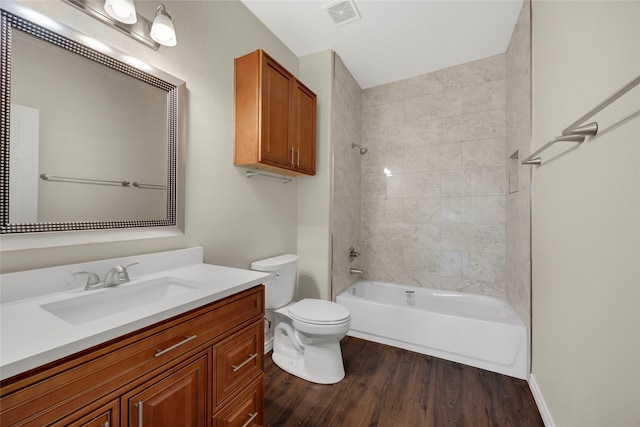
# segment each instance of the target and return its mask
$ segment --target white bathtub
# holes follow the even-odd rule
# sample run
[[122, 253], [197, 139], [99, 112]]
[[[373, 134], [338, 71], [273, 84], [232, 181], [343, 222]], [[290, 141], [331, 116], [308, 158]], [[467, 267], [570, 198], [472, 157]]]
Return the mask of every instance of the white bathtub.
[[369, 281], [358, 281], [337, 296], [336, 301], [350, 310], [352, 323], [349, 335], [465, 364], [522, 379], [528, 379], [528, 342], [526, 328], [511, 306], [502, 300], [485, 296]]

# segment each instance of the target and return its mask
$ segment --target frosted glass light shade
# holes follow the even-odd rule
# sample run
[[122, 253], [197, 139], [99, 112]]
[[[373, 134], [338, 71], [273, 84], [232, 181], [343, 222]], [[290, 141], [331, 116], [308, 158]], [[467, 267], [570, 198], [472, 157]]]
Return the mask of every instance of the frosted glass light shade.
[[163, 5], [159, 5], [157, 11], [157, 15], [153, 22], [150, 34], [151, 38], [160, 44], [166, 46], [175, 46], [177, 43], [176, 33], [171, 18], [166, 11]]
[[127, 24], [133, 24], [137, 22], [137, 16], [133, 0], [105, 0], [104, 9], [107, 14], [114, 19], [120, 22]]

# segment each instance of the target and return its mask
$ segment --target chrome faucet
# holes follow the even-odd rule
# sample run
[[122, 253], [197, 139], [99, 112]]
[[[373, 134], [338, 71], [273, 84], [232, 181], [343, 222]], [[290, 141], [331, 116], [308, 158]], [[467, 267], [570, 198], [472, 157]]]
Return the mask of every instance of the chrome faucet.
[[140, 263], [135, 262], [126, 266], [117, 265], [109, 270], [106, 275], [104, 281], [101, 281], [96, 273], [85, 271], [75, 272], [74, 275], [87, 274], [88, 278], [85, 288], [85, 290], [93, 290], [108, 287], [117, 286], [121, 284], [128, 283], [130, 280], [127, 269], [132, 266]]
[[122, 266], [118, 265], [110, 269], [107, 273], [104, 280], [104, 286], [106, 287], [117, 286], [121, 284], [128, 283], [130, 280], [127, 269], [128, 268], [134, 265], [136, 265], [139, 263], [134, 263], [126, 266]]

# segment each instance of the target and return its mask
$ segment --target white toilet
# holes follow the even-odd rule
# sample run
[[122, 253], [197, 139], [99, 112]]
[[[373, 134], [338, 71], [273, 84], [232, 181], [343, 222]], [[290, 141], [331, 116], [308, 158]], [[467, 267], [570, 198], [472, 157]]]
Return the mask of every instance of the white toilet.
[[273, 349], [272, 359], [281, 369], [306, 380], [321, 384], [333, 384], [343, 379], [345, 374], [339, 342], [350, 329], [351, 317], [348, 309], [336, 303], [318, 299], [304, 299], [298, 302], [292, 302], [297, 276], [298, 256], [288, 254], [254, 262], [250, 265], [253, 270], [272, 273], [272, 277], [265, 283], [266, 310], [275, 309]]

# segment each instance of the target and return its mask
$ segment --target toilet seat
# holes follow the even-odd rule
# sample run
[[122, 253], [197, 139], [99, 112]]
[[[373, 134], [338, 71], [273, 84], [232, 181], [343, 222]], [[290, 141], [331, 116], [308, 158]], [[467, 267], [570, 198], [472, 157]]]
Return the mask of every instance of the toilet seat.
[[350, 313], [348, 309], [336, 303], [329, 301], [317, 299], [304, 299], [288, 307], [288, 314], [293, 320], [304, 323], [314, 325], [339, 325], [350, 322]]

